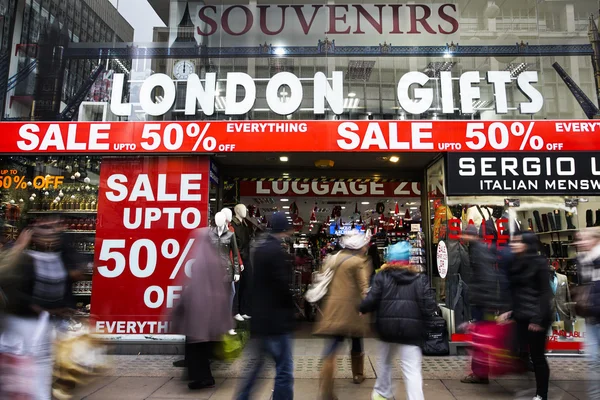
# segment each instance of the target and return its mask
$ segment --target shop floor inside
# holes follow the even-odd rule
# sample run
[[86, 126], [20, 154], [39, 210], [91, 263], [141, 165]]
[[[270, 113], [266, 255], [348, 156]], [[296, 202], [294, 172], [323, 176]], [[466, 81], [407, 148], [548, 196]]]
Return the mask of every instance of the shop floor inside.
[[[181, 356], [131, 355], [112, 356], [113, 367], [109, 374], [79, 393], [75, 398], [100, 400], [121, 399], [231, 399], [240, 381], [256, 361], [247, 355], [231, 363], [213, 361], [212, 369], [218, 385], [213, 389], [193, 393], [189, 392], [183, 379], [184, 369], [173, 367], [173, 362]], [[470, 385], [460, 383], [460, 378], [469, 372], [470, 359], [465, 356], [448, 356], [444, 357], [425, 357], [423, 363], [425, 399], [513, 399], [516, 391], [524, 390], [534, 386], [533, 374], [492, 378], [490, 385]], [[294, 351], [295, 400], [313, 400], [317, 398], [318, 378], [321, 367], [321, 356], [325, 343], [324, 339], [295, 339]], [[351, 368], [348, 344], [340, 351], [337, 364], [336, 383], [339, 399], [368, 399], [376, 378], [378, 369], [378, 344], [376, 339], [365, 339], [364, 344], [367, 357], [365, 361], [365, 375], [368, 380], [359, 386], [351, 383]], [[587, 376], [585, 359], [581, 357], [550, 357], [551, 380], [550, 399], [587, 399], [585, 380]], [[259, 376], [260, 380], [255, 399], [271, 399], [274, 373], [273, 363], [268, 362]], [[401, 360], [397, 357], [394, 362], [393, 374], [396, 384], [396, 399], [405, 399], [404, 386], [402, 381], [400, 365]]]

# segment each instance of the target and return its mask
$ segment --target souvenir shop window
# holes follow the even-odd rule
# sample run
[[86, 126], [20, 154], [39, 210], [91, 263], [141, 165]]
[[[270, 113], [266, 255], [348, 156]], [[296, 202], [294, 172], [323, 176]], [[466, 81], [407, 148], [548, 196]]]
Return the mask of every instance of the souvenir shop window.
[[55, 215], [60, 216], [65, 239], [69, 245], [81, 255], [81, 266], [87, 279], [74, 284], [73, 293], [77, 300], [78, 315], [89, 316], [95, 243], [96, 226], [102, 222], [98, 217], [98, 193], [101, 158], [84, 156], [66, 157], [13, 157], [0, 158], [0, 226], [3, 232], [1, 239], [3, 245], [15, 241], [26, 225], [45, 215]]

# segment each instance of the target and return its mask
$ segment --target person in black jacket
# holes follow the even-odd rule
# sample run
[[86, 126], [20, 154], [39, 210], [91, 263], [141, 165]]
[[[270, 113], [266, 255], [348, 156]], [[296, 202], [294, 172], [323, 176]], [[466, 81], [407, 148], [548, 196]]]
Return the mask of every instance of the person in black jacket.
[[547, 400], [550, 370], [545, 356], [546, 342], [546, 333], [552, 323], [552, 312], [551, 304], [553, 295], [550, 285], [550, 272], [547, 259], [539, 255], [539, 238], [533, 233], [527, 232], [515, 237], [510, 244], [515, 259], [509, 267], [510, 301], [512, 311], [503, 314], [498, 318], [501, 322], [512, 316], [517, 326], [517, 335], [520, 349], [529, 348], [530, 356], [533, 363], [536, 380], [536, 400]]
[[376, 400], [393, 399], [392, 373], [391, 369], [396, 350], [399, 349], [401, 354], [401, 365], [407, 392], [407, 400], [424, 400], [421, 369], [422, 357], [420, 345], [424, 337], [424, 320], [435, 313], [437, 308], [433, 291], [429, 284], [427, 276], [420, 274], [408, 263], [411, 245], [406, 242], [401, 242], [388, 247], [388, 260], [374, 279], [373, 285], [366, 298], [360, 305], [360, 313], [367, 313], [376, 312], [376, 329], [382, 342], [381, 347], [381, 364], [378, 370], [378, 375], [372, 398]]
[[251, 255], [252, 263], [254, 270], [252, 298], [253, 312], [250, 329], [253, 340], [252, 347], [258, 362], [243, 382], [237, 396], [237, 400], [248, 400], [263, 364], [266, 355], [270, 356], [276, 364], [276, 375], [273, 396], [273, 400], [293, 400], [293, 382], [292, 335], [295, 326], [294, 319], [294, 303], [290, 285], [292, 278], [292, 257], [283, 250], [282, 240], [291, 233], [292, 228], [284, 214], [279, 212], [273, 214], [271, 218], [271, 232], [262, 236], [255, 244]]

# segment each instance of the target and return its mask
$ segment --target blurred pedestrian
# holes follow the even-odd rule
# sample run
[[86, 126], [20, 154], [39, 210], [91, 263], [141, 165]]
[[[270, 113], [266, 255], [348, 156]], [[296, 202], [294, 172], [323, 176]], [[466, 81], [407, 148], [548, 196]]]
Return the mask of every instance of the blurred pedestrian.
[[237, 396], [237, 400], [249, 400], [259, 373], [263, 366], [265, 357], [268, 356], [274, 360], [276, 369], [276, 375], [272, 400], [292, 400], [294, 395], [293, 390], [294, 380], [293, 376], [292, 335], [295, 326], [294, 315], [295, 309], [293, 295], [290, 289], [293, 273], [293, 259], [291, 255], [285, 252], [282, 242], [292, 233], [293, 229], [285, 214], [278, 212], [271, 215], [271, 229], [270, 233], [262, 235], [255, 243], [251, 253], [251, 260], [254, 271], [252, 298], [253, 312], [250, 328], [252, 337], [250, 348], [257, 362], [242, 383]]
[[[469, 225], [462, 235], [462, 240], [469, 245], [469, 261], [471, 272], [471, 278], [469, 284], [469, 298], [471, 310], [472, 321], [476, 323], [484, 321], [494, 321], [500, 306], [498, 280], [498, 275], [495, 266], [495, 253], [478, 235], [477, 228], [473, 225]], [[471, 373], [462, 379], [461, 382], [472, 384], [489, 384], [489, 364], [486, 360], [485, 356], [478, 354], [474, 354], [471, 364]]]
[[420, 346], [424, 338], [424, 319], [434, 314], [437, 309], [434, 290], [430, 287], [428, 276], [419, 273], [418, 269], [409, 263], [411, 245], [404, 241], [388, 247], [387, 261], [374, 279], [372, 287], [367, 296], [360, 306], [360, 313], [376, 313], [376, 329], [382, 342], [381, 344], [380, 365], [372, 397], [373, 400], [394, 399], [392, 379], [392, 366], [397, 350], [400, 354], [401, 366], [408, 400], [423, 400], [422, 375], [422, 352]]
[[552, 322], [551, 304], [553, 295], [550, 285], [550, 272], [547, 259], [539, 255], [539, 241], [537, 236], [529, 231], [514, 237], [510, 244], [514, 257], [513, 261], [509, 268], [510, 298], [511, 311], [501, 315], [498, 319], [501, 323], [511, 317], [516, 323], [517, 335], [520, 349], [529, 348], [529, 355], [533, 363], [536, 381], [536, 395], [533, 400], [547, 400], [550, 370], [545, 356], [546, 344], [546, 334]]
[[29, 371], [32, 386], [35, 390], [34, 400], [51, 399], [52, 375], [52, 357], [53, 325], [46, 320], [45, 315], [50, 314], [53, 320], [72, 317], [71, 298], [71, 288], [74, 277], [78, 276], [77, 265], [73, 265], [61, 237], [62, 228], [57, 217], [49, 217], [28, 226], [23, 232], [12, 248], [3, 253], [0, 262], [0, 284], [6, 296], [7, 302], [3, 319], [3, 336], [19, 343], [20, 351], [34, 359], [35, 367]]
[[369, 259], [366, 255], [370, 241], [370, 235], [353, 230], [342, 237], [340, 242], [342, 250], [326, 262], [325, 267], [333, 269], [334, 274], [329, 286], [323, 305], [322, 316], [316, 325], [315, 334], [331, 338], [324, 352], [320, 383], [321, 400], [330, 400], [335, 398], [333, 391], [333, 381], [336, 364], [336, 352], [346, 337], [352, 339], [351, 356], [352, 374], [354, 383], [359, 384], [364, 381], [364, 356], [362, 339], [369, 329], [369, 320], [359, 315], [357, 311], [368, 290], [371, 267]]
[[597, 307], [600, 306], [600, 228], [594, 227], [582, 229], [578, 234], [577, 247], [578, 245], [578, 263], [580, 284], [589, 286], [589, 297], [587, 301], [590, 307], [587, 311], [591, 314], [586, 318], [585, 352], [589, 358], [588, 398], [591, 400], [600, 400], [600, 315], [597, 311]]
[[221, 265], [222, 260], [209, 237], [208, 227], [197, 231], [193, 234], [195, 239], [193, 252], [195, 260], [192, 269], [190, 278], [173, 313], [173, 331], [181, 334], [186, 335], [186, 364], [188, 371], [189, 389], [194, 390], [214, 387], [215, 383], [210, 366], [210, 359], [213, 355], [216, 342], [222, 341], [223, 337], [232, 326], [230, 303], [231, 293], [231, 285], [229, 277], [225, 275], [226, 268]]

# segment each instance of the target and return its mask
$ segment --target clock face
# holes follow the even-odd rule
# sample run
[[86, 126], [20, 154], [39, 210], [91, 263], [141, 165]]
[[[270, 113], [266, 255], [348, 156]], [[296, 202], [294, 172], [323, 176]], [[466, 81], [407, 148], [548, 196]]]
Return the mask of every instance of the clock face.
[[188, 60], [183, 60], [177, 62], [174, 66], [173, 73], [174, 77], [179, 80], [185, 80], [193, 73], [195, 73], [195, 66], [193, 62]]

